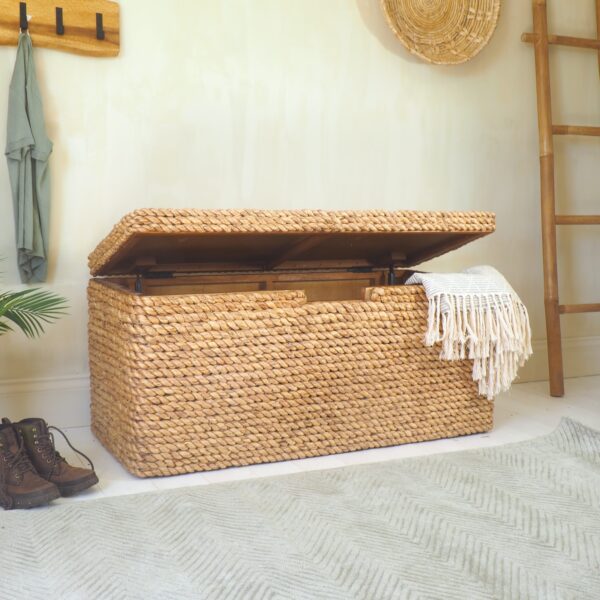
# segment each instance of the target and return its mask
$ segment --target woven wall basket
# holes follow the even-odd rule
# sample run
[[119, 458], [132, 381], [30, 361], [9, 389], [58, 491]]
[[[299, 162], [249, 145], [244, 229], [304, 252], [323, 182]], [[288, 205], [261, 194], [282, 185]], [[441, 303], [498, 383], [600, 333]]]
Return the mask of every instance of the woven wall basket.
[[500, 9], [500, 0], [381, 0], [388, 22], [396, 35], [409, 51], [428, 62], [438, 64], [460, 64], [472, 58], [481, 51], [489, 41], [497, 25]]
[[478, 395], [470, 361], [440, 361], [438, 348], [424, 346], [423, 337], [427, 328], [428, 302], [423, 287], [398, 284], [404, 268], [397, 269], [393, 282], [388, 270], [397, 260], [408, 268], [494, 232], [495, 216], [487, 212], [349, 211], [294, 211], [146, 209], [125, 216], [89, 257], [90, 269], [95, 276], [89, 285], [89, 333], [92, 429], [99, 440], [133, 473], [141, 477], [169, 475], [351, 451], [488, 431], [492, 427], [493, 403]]

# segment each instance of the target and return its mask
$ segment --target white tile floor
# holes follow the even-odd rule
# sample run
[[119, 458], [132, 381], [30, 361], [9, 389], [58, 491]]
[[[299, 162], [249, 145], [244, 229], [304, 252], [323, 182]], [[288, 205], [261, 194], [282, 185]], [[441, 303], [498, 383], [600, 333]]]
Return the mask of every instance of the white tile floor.
[[[552, 431], [558, 424], [562, 416], [568, 416], [596, 429], [600, 429], [600, 376], [567, 380], [565, 398], [553, 398], [549, 396], [547, 382], [540, 382], [515, 385], [511, 391], [496, 399], [494, 429], [489, 433], [450, 439], [299, 460], [163, 478], [139, 479], [129, 474], [101, 445], [93, 436], [88, 428], [73, 428], [65, 430], [74, 445], [93, 459], [101, 483], [94, 488], [72, 499], [60, 499], [55, 502], [60, 503], [156, 490], [267, 476], [371, 462], [496, 445], [529, 439]], [[66, 448], [63, 454], [75, 464], [79, 463]], [[61, 452], [63, 448], [58, 441]]]

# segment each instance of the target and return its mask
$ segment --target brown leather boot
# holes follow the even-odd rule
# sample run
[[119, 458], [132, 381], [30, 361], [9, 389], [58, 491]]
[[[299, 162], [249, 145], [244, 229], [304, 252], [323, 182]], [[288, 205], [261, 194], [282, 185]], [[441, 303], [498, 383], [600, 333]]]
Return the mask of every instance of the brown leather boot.
[[[71, 496], [96, 484], [98, 480], [91, 460], [73, 447], [64, 433], [58, 428], [50, 426], [41, 418], [28, 418], [14, 424], [15, 428], [22, 436], [27, 453], [38, 474], [43, 478], [57, 486], [62, 496]], [[51, 430], [58, 431], [65, 439], [70, 448], [87, 460], [91, 468], [87, 469], [71, 466], [66, 461], [55, 448], [54, 438]]]
[[30, 508], [44, 505], [60, 496], [58, 488], [53, 484], [41, 478], [36, 472], [30, 461], [23, 442], [10, 423], [0, 425], [0, 505], [5, 509]]

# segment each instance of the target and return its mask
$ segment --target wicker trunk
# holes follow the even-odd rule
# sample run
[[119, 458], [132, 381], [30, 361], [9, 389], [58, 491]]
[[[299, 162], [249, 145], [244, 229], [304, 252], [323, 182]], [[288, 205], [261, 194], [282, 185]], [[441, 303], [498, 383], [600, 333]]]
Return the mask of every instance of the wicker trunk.
[[406, 268], [494, 230], [494, 217], [487, 213], [358, 213], [227, 211], [170, 211], [146, 210], [127, 215], [89, 258], [93, 275], [104, 275], [89, 284], [89, 336], [92, 389], [92, 428], [99, 440], [133, 473], [140, 476], [168, 475], [371, 448], [488, 431], [492, 425], [492, 403], [478, 395], [470, 361], [441, 362], [438, 349], [424, 347], [428, 303], [421, 287], [402, 285]]

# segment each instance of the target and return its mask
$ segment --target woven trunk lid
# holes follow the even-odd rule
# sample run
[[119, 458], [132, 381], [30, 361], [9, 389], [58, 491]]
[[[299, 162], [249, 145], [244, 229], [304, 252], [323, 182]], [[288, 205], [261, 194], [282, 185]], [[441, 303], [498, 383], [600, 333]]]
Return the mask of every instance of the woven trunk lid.
[[119, 275], [149, 271], [189, 272], [204, 271], [268, 270], [290, 268], [335, 267], [339, 268], [410, 267], [440, 255], [494, 231], [495, 219], [494, 213], [480, 212], [358, 211], [299, 211], [144, 209], [127, 214], [89, 256], [89, 265], [92, 276]]

